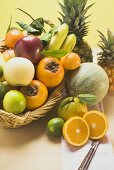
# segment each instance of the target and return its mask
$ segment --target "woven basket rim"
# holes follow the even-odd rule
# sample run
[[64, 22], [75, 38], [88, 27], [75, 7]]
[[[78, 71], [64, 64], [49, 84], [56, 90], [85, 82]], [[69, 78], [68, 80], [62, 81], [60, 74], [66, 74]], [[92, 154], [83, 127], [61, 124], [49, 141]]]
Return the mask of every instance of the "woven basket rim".
[[64, 83], [63, 83], [57, 87], [50, 95], [48, 99], [45, 104], [38, 108], [32, 111], [28, 111], [22, 114], [18, 115], [4, 111], [5, 110], [0, 109], [0, 126], [7, 128], [17, 128], [28, 124], [35, 120], [36, 120], [44, 116], [45, 116], [46, 113], [49, 112], [62, 97], [62, 92], [64, 88]]

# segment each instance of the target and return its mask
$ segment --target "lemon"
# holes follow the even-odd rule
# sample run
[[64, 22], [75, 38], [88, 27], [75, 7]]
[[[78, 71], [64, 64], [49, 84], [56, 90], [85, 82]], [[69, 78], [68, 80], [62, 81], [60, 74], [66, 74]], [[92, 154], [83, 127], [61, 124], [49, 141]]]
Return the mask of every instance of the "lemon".
[[74, 97], [68, 97], [64, 99], [63, 100], [60, 104], [58, 108], [58, 113], [59, 117], [65, 120], [65, 121], [72, 117], [76, 116], [83, 117], [83, 116], [87, 111], [87, 105], [85, 104], [80, 102], [80, 100], [76, 97], [72, 98]]
[[60, 118], [54, 118], [50, 120], [47, 125], [48, 131], [50, 135], [56, 137], [60, 137], [62, 134], [62, 129], [64, 124], [64, 120]]

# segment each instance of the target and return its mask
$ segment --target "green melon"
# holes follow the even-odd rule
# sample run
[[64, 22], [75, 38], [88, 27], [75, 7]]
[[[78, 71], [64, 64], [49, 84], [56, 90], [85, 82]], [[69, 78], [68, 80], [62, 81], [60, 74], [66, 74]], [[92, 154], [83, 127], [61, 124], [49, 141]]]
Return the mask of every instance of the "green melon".
[[108, 91], [109, 87], [109, 82], [108, 77], [105, 71], [98, 65], [94, 63], [82, 63], [78, 69], [69, 72], [66, 85], [67, 91], [68, 92], [70, 96], [76, 96], [80, 94], [92, 94], [96, 96], [96, 101], [92, 102], [91, 101], [91, 105], [97, 104], [98, 103], [104, 98]]

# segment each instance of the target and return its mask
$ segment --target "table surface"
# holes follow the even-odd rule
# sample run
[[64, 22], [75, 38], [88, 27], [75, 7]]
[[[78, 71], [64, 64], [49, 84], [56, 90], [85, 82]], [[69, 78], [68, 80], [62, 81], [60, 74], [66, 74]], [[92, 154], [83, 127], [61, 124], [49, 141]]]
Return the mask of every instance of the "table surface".
[[[24, 127], [16, 129], [6, 129], [0, 128], [0, 169], [5, 170], [45, 170], [43, 169], [50, 170], [62, 170], [62, 159], [61, 144], [61, 140], [59, 139], [50, 138], [47, 134], [46, 127], [47, 121], [57, 113], [53, 112], [42, 118]], [[105, 97], [104, 101], [104, 105], [105, 113], [108, 116], [110, 124], [109, 129], [109, 133], [113, 147], [114, 150], [114, 135], [113, 131], [114, 127], [114, 94], [109, 94]]]

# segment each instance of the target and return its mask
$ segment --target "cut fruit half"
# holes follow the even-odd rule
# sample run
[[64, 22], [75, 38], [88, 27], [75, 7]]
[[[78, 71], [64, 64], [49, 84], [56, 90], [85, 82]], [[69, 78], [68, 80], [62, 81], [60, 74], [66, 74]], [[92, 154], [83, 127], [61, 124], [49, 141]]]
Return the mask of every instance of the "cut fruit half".
[[89, 137], [90, 133], [88, 124], [87, 123], [83, 118], [76, 116], [77, 117], [73, 117], [66, 121], [63, 127], [63, 135], [66, 141], [71, 145], [76, 146], [80, 146], [84, 145], [87, 141]]
[[88, 124], [90, 131], [90, 139], [99, 139], [103, 137], [106, 133], [108, 128], [108, 121], [106, 115], [104, 113], [94, 110], [88, 112], [83, 116], [85, 117], [83, 117]]

